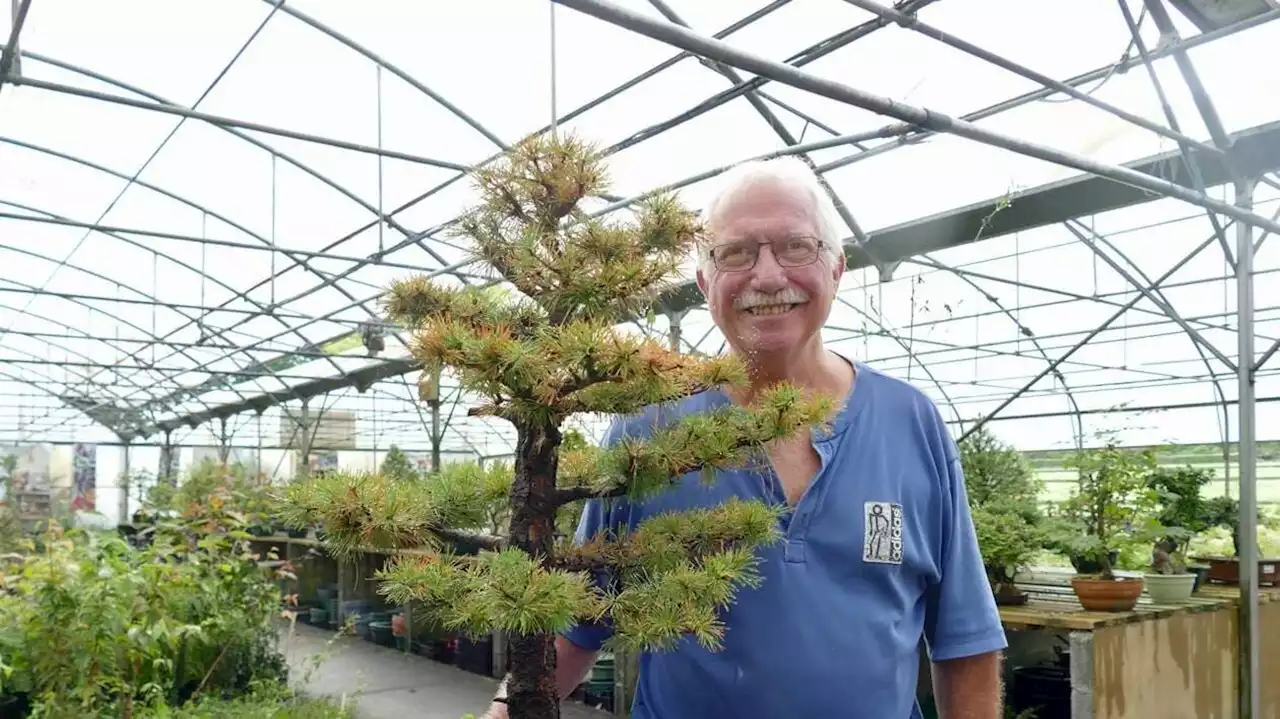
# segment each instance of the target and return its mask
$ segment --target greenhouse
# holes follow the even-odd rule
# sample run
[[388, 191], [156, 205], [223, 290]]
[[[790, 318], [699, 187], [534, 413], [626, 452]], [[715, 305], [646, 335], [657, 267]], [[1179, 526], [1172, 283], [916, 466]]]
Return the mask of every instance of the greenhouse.
[[[982, 558], [1008, 642], [1002, 666], [1004, 716], [1049, 719], [1280, 718], [1280, 431], [1280, 226], [1280, 86], [1272, 69], [1280, 35], [1276, 0], [1120, 0], [1113, 2], [954, 0], [544, 0], [429, 3], [320, 0], [14, 0], [0, 22], [0, 690], [0, 716], [481, 717], [509, 671], [511, 717], [629, 716], [641, 655], [716, 623], [730, 605], [682, 595], [680, 616], [663, 629], [636, 597], [673, 595], [640, 538], [624, 549], [650, 579], [613, 594], [583, 587], [597, 560], [572, 539], [584, 499], [605, 500], [742, 456], [730, 431], [778, 436], [817, 422], [818, 405], [777, 393], [756, 417], [626, 458], [605, 437], [620, 415], [737, 374], [730, 345], [696, 280], [700, 213], [740, 162], [787, 157], [805, 162], [833, 204], [847, 265], [820, 335], [826, 347], [913, 386], [932, 400], [957, 447]], [[590, 609], [636, 632], [601, 654], [561, 709], [537, 709], [531, 657]], [[753, 546], [759, 513], [731, 503], [666, 528], [679, 542], [715, 544], [724, 554], [679, 556], [686, 579]], [[541, 226], [509, 198], [567, 194], [575, 205]], [[921, 647], [916, 716], [939, 716], [928, 651]], [[1089, 582], [1134, 587], [1126, 599], [1088, 594]], [[525, 591], [493, 599], [519, 575]]]

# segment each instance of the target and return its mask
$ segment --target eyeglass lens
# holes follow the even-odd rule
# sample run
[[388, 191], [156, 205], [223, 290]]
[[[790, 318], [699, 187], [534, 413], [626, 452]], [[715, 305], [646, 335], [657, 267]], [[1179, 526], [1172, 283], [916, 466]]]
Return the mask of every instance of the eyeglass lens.
[[817, 256], [819, 244], [815, 238], [801, 236], [794, 236], [762, 242], [758, 241], [742, 241], [725, 243], [715, 246], [712, 250], [712, 259], [720, 270], [745, 270], [755, 267], [762, 245], [770, 245], [774, 258], [780, 265], [789, 267], [802, 266], [813, 262]]

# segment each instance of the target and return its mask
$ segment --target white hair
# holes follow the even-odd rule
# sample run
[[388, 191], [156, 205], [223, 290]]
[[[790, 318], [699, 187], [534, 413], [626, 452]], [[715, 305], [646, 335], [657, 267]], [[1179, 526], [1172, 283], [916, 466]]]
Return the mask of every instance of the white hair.
[[712, 268], [710, 251], [715, 242], [715, 227], [721, 220], [724, 207], [731, 205], [742, 193], [761, 185], [771, 185], [798, 192], [809, 202], [813, 221], [828, 258], [834, 262], [843, 262], [844, 253], [837, 222], [837, 213], [833, 202], [809, 165], [794, 156], [783, 156], [767, 160], [752, 160], [738, 164], [720, 175], [718, 189], [703, 209], [702, 216], [710, 235], [698, 248], [698, 265], [705, 272]]

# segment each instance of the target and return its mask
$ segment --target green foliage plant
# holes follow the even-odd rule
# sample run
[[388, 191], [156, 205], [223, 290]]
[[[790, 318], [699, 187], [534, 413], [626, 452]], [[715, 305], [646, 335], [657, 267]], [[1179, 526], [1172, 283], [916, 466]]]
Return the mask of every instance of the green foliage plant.
[[404, 452], [397, 445], [392, 445], [388, 451], [379, 469], [379, 473], [390, 478], [402, 481], [413, 481], [419, 478], [417, 470], [412, 466]]
[[1148, 478], [1148, 486], [1156, 492], [1157, 511], [1156, 519], [1164, 531], [1153, 547], [1151, 572], [1161, 574], [1180, 574], [1186, 571], [1185, 559], [1189, 545], [1195, 536], [1215, 525], [1215, 505], [1202, 497], [1202, 488], [1213, 479], [1213, 472], [1207, 469], [1185, 466], [1181, 467], [1158, 467]]
[[276, 646], [281, 595], [268, 571], [257, 564], [263, 559], [250, 550], [241, 514], [216, 493], [201, 503], [191, 503], [180, 517], [163, 518], [143, 537], [145, 546], [135, 547], [115, 533], [66, 532], [50, 526], [38, 552], [32, 548], [20, 561], [0, 568], [0, 682], [0, 696], [26, 695], [33, 703], [36, 717], [116, 716], [121, 717], [166, 716], [191, 701], [233, 699], [257, 686], [280, 685], [286, 680], [286, 662]]
[[1044, 546], [1043, 512], [1038, 503], [1042, 485], [1035, 477], [1029, 464], [1020, 452], [999, 440], [984, 426], [967, 436], [958, 446], [959, 454], [979, 545], [989, 580], [998, 595], [1007, 596], [1017, 594], [1013, 579]]
[[1164, 534], [1156, 518], [1160, 495], [1147, 481], [1158, 465], [1154, 451], [1119, 447], [1113, 440], [1101, 446], [1082, 449], [1073, 454], [1064, 464], [1078, 471], [1080, 478], [1079, 490], [1059, 504], [1058, 524], [1051, 530], [1054, 543], [1072, 555], [1096, 561], [1100, 567], [1096, 578], [1110, 580], [1116, 579], [1109, 553], [1122, 549], [1129, 542], [1149, 542]]
[[[575, 414], [622, 415], [718, 386], [746, 386], [747, 369], [737, 356], [691, 356], [668, 349], [664, 341], [618, 327], [629, 318], [647, 316], [704, 234], [697, 218], [671, 194], [654, 194], [635, 204], [626, 218], [593, 216], [583, 202], [608, 193], [602, 157], [596, 150], [572, 136], [553, 134], [526, 138], [495, 163], [473, 173], [480, 200], [457, 226], [484, 265], [493, 268], [510, 287], [460, 287], [420, 275], [394, 282], [385, 299], [389, 320], [413, 330], [412, 352], [427, 378], [446, 368], [467, 392], [483, 400], [470, 414], [508, 421], [517, 434], [515, 458], [502, 493], [492, 494], [484, 472], [451, 466], [419, 483], [404, 486], [374, 474], [344, 474], [290, 487], [294, 523], [320, 523], [333, 550], [420, 548], [381, 573], [381, 590], [392, 603], [415, 602], [455, 631], [507, 634], [510, 660], [509, 707], [512, 719], [549, 719], [560, 716], [554, 677], [554, 635], [578, 623], [612, 619], [615, 648], [664, 648], [689, 635], [718, 648], [724, 629], [718, 616], [740, 587], [757, 581], [755, 547], [778, 540], [777, 508], [746, 502], [653, 519], [633, 533], [572, 546], [556, 520], [564, 507], [594, 498], [651, 496], [682, 475], [700, 471], [710, 481], [716, 468], [746, 463], [771, 442], [825, 423], [835, 406], [832, 398], [811, 396], [796, 386], [778, 385], [759, 393], [752, 402], [686, 418], [656, 430], [648, 440], [627, 439], [611, 447], [565, 446], [565, 422]], [[475, 536], [494, 502], [504, 505], [506, 527], [498, 536]], [[445, 544], [465, 533], [480, 552], [462, 557]], [[618, 584], [595, 582], [598, 571], [617, 576]]]

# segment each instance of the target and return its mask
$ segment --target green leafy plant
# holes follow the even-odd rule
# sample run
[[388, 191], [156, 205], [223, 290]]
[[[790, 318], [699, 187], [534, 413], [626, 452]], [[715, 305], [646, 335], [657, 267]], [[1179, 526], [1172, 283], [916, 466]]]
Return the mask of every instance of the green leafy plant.
[[1155, 520], [1155, 513], [1159, 506], [1159, 494], [1147, 481], [1157, 467], [1155, 452], [1118, 447], [1113, 441], [1103, 446], [1079, 450], [1064, 463], [1066, 467], [1078, 470], [1080, 478], [1079, 491], [1060, 503], [1056, 522], [1051, 529], [1051, 541], [1070, 555], [1093, 560], [1100, 568], [1098, 578], [1115, 579], [1111, 556], [1128, 542], [1148, 542], [1162, 535], [1163, 530]]
[[[666, 648], [685, 635], [717, 648], [724, 630], [718, 611], [731, 602], [738, 587], [756, 582], [754, 548], [778, 539], [776, 507], [740, 502], [702, 511], [653, 518], [633, 533], [573, 546], [557, 530], [561, 508], [593, 498], [652, 496], [683, 475], [749, 462], [769, 443], [826, 421], [835, 406], [831, 397], [814, 397], [794, 386], [778, 385], [758, 394], [750, 405], [733, 405], [657, 428], [649, 440], [626, 439], [609, 448], [565, 447], [564, 423], [575, 414], [625, 414], [721, 385], [746, 386], [748, 377], [740, 358], [691, 356], [674, 352], [662, 341], [617, 327], [627, 317], [644, 316], [690, 255], [702, 232], [694, 214], [670, 195], [657, 194], [633, 206], [630, 218], [615, 220], [592, 215], [582, 203], [608, 191], [600, 154], [575, 138], [553, 134], [524, 139], [498, 162], [473, 174], [482, 200], [458, 225], [480, 260], [500, 274], [512, 289], [455, 287], [423, 276], [395, 282], [385, 300], [390, 321], [413, 330], [412, 352], [427, 378], [447, 368], [466, 391], [484, 400], [470, 414], [509, 421], [518, 435], [513, 467], [499, 496], [482, 473], [448, 467], [418, 483], [403, 486], [378, 475], [348, 474], [291, 486], [287, 501], [295, 506], [293, 521], [323, 523], [326, 543], [338, 553], [365, 547], [428, 549], [400, 558], [381, 574], [381, 591], [394, 603], [414, 602], [438, 615], [446, 627], [471, 633], [506, 632], [510, 656], [509, 707], [513, 719], [541, 719], [559, 716], [554, 676], [554, 635], [578, 623], [612, 619], [614, 648]], [[495, 502], [505, 504], [506, 528], [497, 536], [479, 536]], [[462, 558], [445, 544], [465, 539], [483, 550]], [[607, 589], [593, 579], [607, 571], [620, 581]]]
[[249, 692], [254, 685], [283, 684], [287, 672], [283, 656], [277, 650], [275, 620], [282, 604], [279, 591], [246, 543], [242, 520], [216, 493], [201, 504], [191, 504], [182, 517], [162, 520], [146, 536], [149, 544], [139, 550], [115, 534], [48, 529], [41, 552], [31, 552], [0, 575], [7, 592], [0, 600], [0, 695], [27, 696], [38, 716], [159, 716], [199, 698], [228, 699]]
[[1192, 538], [1213, 526], [1216, 522], [1214, 505], [1204, 500], [1201, 494], [1203, 487], [1213, 479], [1213, 472], [1206, 469], [1187, 466], [1178, 468], [1158, 467], [1148, 478], [1148, 486], [1156, 492], [1157, 515], [1156, 520], [1164, 530], [1164, 535], [1158, 539], [1153, 549], [1151, 571], [1160, 574], [1177, 574], [1186, 572], [1185, 557]]
[[1001, 442], [984, 426], [961, 441], [958, 448], [977, 536], [988, 578], [997, 595], [1006, 596], [1018, 594], [1014, 582], [1015, 575], [1029, 563], [1044, 546], [1043, 515], [1038, 498], [1042, 487], [1024, 457], [1011, 446]]
[[419, 478], [418, 472], [410, 463], [403, 451], [397, 445], [392, 445], [388, 451], [379, 469], [382, 475], [401, 481], [411, 481]]

